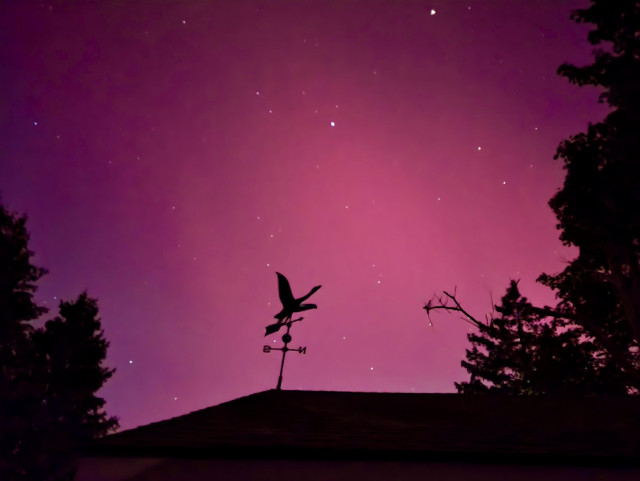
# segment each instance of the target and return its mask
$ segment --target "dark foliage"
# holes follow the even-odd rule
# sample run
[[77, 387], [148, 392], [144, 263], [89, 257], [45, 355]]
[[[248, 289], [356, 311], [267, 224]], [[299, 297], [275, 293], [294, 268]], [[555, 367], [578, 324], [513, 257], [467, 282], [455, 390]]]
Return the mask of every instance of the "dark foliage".
[[511, 282], [499, 305], [495, 306], [496, 314], [486, 323], [478, 323], [478, 332], [467, 335], [472, 345], [461, 365], [470, 373], [470, 381], [455, 384], [458, 392], [468, 394], [496, 391], [507, 394], [527, 395], [532, 394], [565, 394], [626, 393], [626, 385], [623, 378], [613, 368], [609, 358], [584, 332], [582, 328], [569, 320], [558, 316], [551, 316], [545, 310], [536, 308], [521, 295], [516, 280]]
[[40, 447], [40, 468], [49, 477], [38, 476], [42, 479], [71, 479], [74, 471], [73, 457], [81, 447], [93, 438], [100, 437], [117, 428], [117, 418], [107, 416], [104, 410], [105, 401], [95, 394], [112, 375], [114, 371], [103, 366], [108, 343], [104, 338], [98, 314], [97, 302], [83, 293], [73, 302], [61, 302], [60, 307], [60, 316], [46, 322], [44, 329], [35, 332], [33, 338], [44, 371], [46, 383], [40, 413], [43, 424], [38, 427], [37, 441]]
[[0, 479], [10, 479], [7, 473], [11, 471], [21, 455], [21, 447], [25, 433], [29, 431], [32, 420], [39, 404], [38, 397], [41, 386], [37, 383], [35, 353], [30, 336], [33, 329], [30, 323], [47, 310], [34, 301], [35, 284], [47, 271], [32, 264], [33, 253], [28, 249], [29, 235], [25, 227], [26, 217], [15, 216], [0, 204]]
[[555, 158], [563, 159], [566, 173], [564, 185], [549, 202], [557, 217], [562, 243], [579, 247], [579, 255], [562, 273], [555, 275], [543, 274], [538, 280], [556, 290], [560, 301], [559, 309], [566, 315], [572, 316], [590, 335], [595, 337], [632, 381], [636, 389], [640, 388], [640, 374], [637, 353], [640, 338], [640, 2], [627, 0], [593, 0], [590, 7], [573, 13], [575, 21], [595, 24], [588, 38], [591, 44], [607, 47], [594, 51], [595, 62], [582, 68], [567, 64], [559, 67], [559, 73], [578, 85], [590, 84], [603, 88], [601, 99], [612, 107], [611, 113], [601, 122], [589, 126], [586, 132], [571, 137], [560, 144]]
[[95, 394], [114, 372], [103, 366], [108, 344], [104, 338], [98, 314], [97, 302], [83, 293], [75, 302], [61, 302], [59, 316], [47, 322], [43, 328], [35, 329], [28, 323], [46, 311], [33, 301], [37, 281], [46, 271], [32, 265], [24, 217], [16, 217], [0, 205], [0, 337], [0, 446], [0, 479], [14, 481], [23, 480], [54, 481], [74, 479], [74, 456], [86, 442], [117, 428], [117, 420], [104, 412], [104, 400]]

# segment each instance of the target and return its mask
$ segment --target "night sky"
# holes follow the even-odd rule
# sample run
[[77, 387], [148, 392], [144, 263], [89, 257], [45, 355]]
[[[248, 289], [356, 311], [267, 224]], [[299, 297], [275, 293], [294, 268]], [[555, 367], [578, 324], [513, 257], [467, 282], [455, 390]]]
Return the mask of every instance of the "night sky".
[[450, 392], [467, 374], [461, 367], [469, 325], [453, 315], [434, 315], [431, 327], [422, 308], [434, 292], [455, 289], [467, 309], [482, 319], [503, 294], [510, 279], [519, 279], [522, 292], [536, 303], [553, 303], [553, 294], [534, 282], [539, 273], [560, 271], [574, 253], [561, 245], [548, 201], [563, 182], [562, 162], [552, 158], [559, 142], [605, 116], [595, 88], [575, 87], [555, 72], [563, 61], [584, 65], [591, 60], [586, 27], [569, 20], [570, 10], [588, 6], [587, 1], [265, 1], [103, 2], [3, 2], [0, 11], [0, 188], [4, 205], [27, 216], [35, 264], [51, 270], [40, 282], [37, 298], [54, 312], [60, 299], [71, 300], [85, 290], [99, 301], [102, 322], [109, 344], [108, 365], [118, 370], [102, 391], [109, 414], [119, 416], [124, 429], [276, 387], [280, 353], [262, 353], [263, 344], [280, 345], [280, 334], [264, 338], [264, 328], [280, 309], [275, 271], [286, 274], [297, 297], [322, 284], [310, 300], [319, 306], [292, 328], [292, 347], [307, 346], [307, 355], [288, 354], [283, 389], [426, 392]]

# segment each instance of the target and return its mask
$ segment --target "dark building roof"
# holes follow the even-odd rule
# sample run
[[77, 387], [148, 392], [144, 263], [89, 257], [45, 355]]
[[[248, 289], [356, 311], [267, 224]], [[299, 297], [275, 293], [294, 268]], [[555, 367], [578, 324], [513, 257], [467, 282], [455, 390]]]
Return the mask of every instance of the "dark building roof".
[[640, 464], [640, 399], [633, 397], [590, 397], [584, 398], [544, 397], [476, 396], [452, 394], [368, 393], [356, 392], [291, 391], [272, 390], [254, 394], [178, 417], [110, 435], [98, 441], [87, 454], [105, 456], [140, 456], [277, 458], [462, 460], [499, 462], [624, 463]]

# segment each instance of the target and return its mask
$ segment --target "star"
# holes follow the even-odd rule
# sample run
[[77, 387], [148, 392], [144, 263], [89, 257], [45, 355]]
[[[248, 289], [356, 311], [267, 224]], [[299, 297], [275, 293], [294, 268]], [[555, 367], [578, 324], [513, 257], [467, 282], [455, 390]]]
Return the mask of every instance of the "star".
[[331, 121], [330, 124], [331, 127], [335, 127], [335, 122], [333, 121]]
[[430, 15], [432, 16], [436, 14], [436, 11], [433, 9], [430, 10]]

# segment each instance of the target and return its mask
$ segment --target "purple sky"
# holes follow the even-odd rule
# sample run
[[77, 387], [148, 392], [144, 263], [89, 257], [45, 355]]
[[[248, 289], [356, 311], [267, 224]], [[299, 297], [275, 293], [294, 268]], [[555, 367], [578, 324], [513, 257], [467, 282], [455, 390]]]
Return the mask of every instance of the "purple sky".
[[573, 253], [561, 246], [548, 200], [563, 181], [562, 164], [552, 158], [559, 141], [606, 114], [595, 89], [574, 87], [554, 72], [563, 61], [584, 64], [591, 59], [585, 28], [569, 20], [569, 12], [587, 1], [279, 1], [228, 2], [3, 2], [0, 10], [0, 189], [5, 205], [26, 214], [36, 263], [51, 270], [40, 284], [38, 298], [52, 308], [85, 290], [98, 299], [109, 348], [108, 364], [118, 370], [103, 390], [109, 413], [119, 416], [124, 429], [275, 387], [281, 355], [261, 350], [281, 336], [263, 337], [265, 327], [280, 309], [275, 271], [285, 273], [298, 297], [318, 283], [324, 286], [310, 299], [320, 307], [292, 329], [293, 347], [308, 346], [307, 355], [289, 354], [283, 382], [284, 389], [447, 392], [467, 376], [461, 367], [469, 325], [454, 316], [436, 315], [430, 328], [422, 307], [434, 292], [456, 287], [460, 301], [481, 319], [500, 298], [511, 278], [521, 279], [522, 292], [535, 302], [553, 302], [552, 294], [534, 282], [539, 273], [559, 271]]

